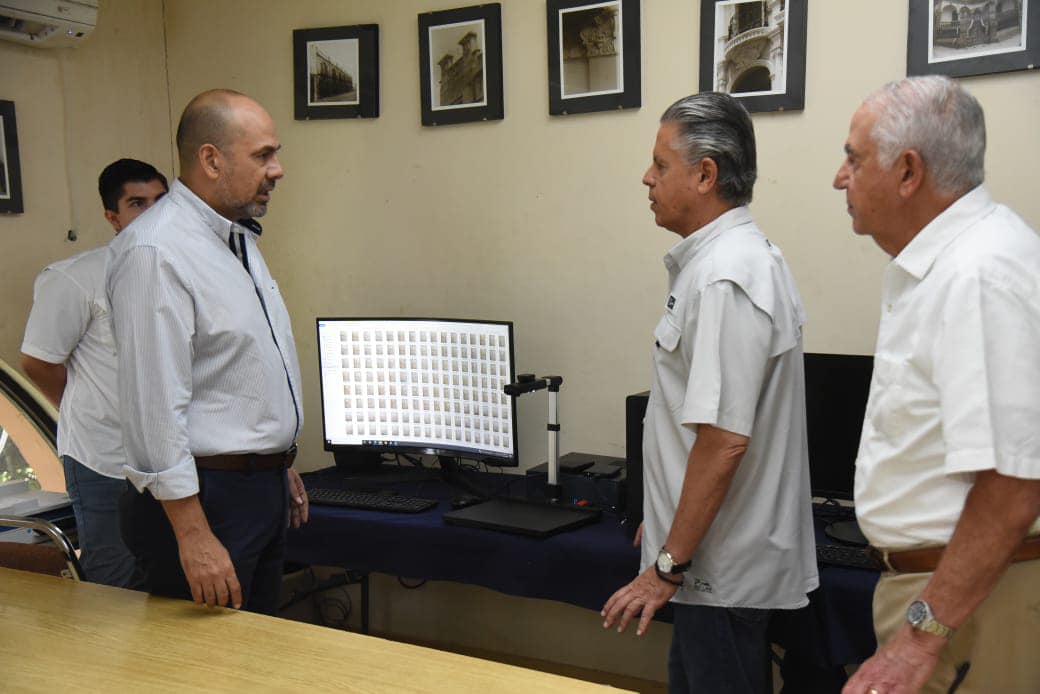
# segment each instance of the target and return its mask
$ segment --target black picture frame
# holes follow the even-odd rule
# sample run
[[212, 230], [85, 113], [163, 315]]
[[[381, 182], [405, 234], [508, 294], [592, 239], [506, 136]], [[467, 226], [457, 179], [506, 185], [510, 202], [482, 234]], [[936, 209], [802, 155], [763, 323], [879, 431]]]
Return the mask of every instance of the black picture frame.
[[640, 0], [547, 0], [549, 115], [563, 115], [641, 107], [641, 71]]
[[806, 39], [807, 29], [807, 0], [701, 0], [701, 23], [699, 83], [701, 91], [722, 91], [737, 97], [750, 112], [803, 110], [805, 98]]
[[943, 74], [953, 77], [964, 77], [1040, 68], [1040, 7], [1028, 8], [1028, 0], [997, 0], [982, 7], [953, 0], [910, 0], [907, 48], [907, 75]]
[[13, 101], [0, 100], [0, 213], [11, 214], [23, 214], [22, 186], [15, 111], [15, 105]]
[[364, 24], [351, 26], [299, 29], [293, 31], [294, 114], [296, 120], [358, 118], [377, 118], [379, 114], [379, 61], [378, 24]]
[[[424, 126], [431, 126], [504, 119], [501, 6], [499, 2], [418, 14], [420, 75], [421, 121]], [[449, 82], [445, 85], [443, 76], [447, 74]]]

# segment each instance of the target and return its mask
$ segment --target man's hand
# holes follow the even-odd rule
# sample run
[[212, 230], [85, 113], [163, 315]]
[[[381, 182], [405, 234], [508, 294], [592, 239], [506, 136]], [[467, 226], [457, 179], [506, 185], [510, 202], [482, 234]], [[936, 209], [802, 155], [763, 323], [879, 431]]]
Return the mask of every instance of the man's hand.
[[290, 513], [287, 525], [294, 528], [298, 528], [308, 521], [309, 513], [309, 503], [307, 493], [305, 487], [299, 474], [294, 468], [290, 467], [287, 471], [288, 480]]
[[600, 614], [605, 618], [603, 627], [609, 630], [619, 619], [618, 632], [623, 632], [634, 617], [640, 615], [636, 631], [637, 636], [641, 636], [646, 630], [655, 612], [666, 604], [677, 591], [679, 586], [670, 584], [656, 575], [655, 567], [651, 566], [630, 583], [617, 591], [609, 598]]
[[884, 645], [869, 659], [862, 664], [842, 690], [842, 694], [914, 694], [929, 680], [935, 668], [940, 654], [946, 642], [940, 637], [914, 630], [908, 625], [904, 625], [889, 642]]
[[195, 602], [209, 607], [230, 605], [238, 610], [242, 604], [242, 591], [234, 566], [226, 549], [211, 530], [197, 495], [186, 498], [160, 501], [176, 535], [181, 564]]

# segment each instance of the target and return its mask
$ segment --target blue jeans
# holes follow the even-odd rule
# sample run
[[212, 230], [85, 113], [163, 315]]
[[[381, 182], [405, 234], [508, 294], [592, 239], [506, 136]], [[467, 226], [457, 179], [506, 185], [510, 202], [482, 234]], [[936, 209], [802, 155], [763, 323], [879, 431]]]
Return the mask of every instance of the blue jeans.
[[135, 572], [135, 559], [123, 542], [120, 528], [119, 501], [126, 484], [124, 480], [111, 478], [98, 474], [70, 456], [62, 456], [66, 487], [72, 503], [81, 553], [80, 560], [86, 580], [97, 583], [133, 589], [140, 588], [140, 578]]
[[673, 611], [673, 639], [668, 661], [669, 694], [737, 694], [765, 694], [772, 692], [770, 648], [767, 634], [771, 611], [766, 609], [712, 607], [672, 603]]

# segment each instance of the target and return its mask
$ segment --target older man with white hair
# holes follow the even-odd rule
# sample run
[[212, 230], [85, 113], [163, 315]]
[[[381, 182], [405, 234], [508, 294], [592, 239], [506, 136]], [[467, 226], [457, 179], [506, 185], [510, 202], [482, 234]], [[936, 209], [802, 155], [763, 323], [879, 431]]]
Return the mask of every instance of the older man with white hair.
[[982, 184], [985, 143], [984, 113], [976, 99], [947, 77], [908, 78], [888, 85], [868, 97], [854, 114], [834, 188], [844, 190], [856, 233], [870, 235], [893, 259], [884, 273], [882, 309], [872, 385], [857, 459], [856, 508], [860, 525], [886, 567], [874, 596], [874, 621], [880, 647], [846, 685], [845, 694], [892, 694], [900, 692], [1040, 692], [1040, 591], [1040, 358], [1040, 236], [1009, 209], [994, 202]]

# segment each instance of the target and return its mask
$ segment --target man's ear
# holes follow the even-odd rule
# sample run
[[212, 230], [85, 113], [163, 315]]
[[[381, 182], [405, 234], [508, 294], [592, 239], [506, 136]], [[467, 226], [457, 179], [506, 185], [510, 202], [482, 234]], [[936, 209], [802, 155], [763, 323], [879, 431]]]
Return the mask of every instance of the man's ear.
[[199, 149], [197, 154], [201, 169], [204, 175], [211, 180], [215, 180], [219, 178], [224, 166], [224, 160], [222, 152], [215, 146], [211, 144], [204, 144]]
[[117, 213], [110, 210], [105, 209], [104, 212], [105, 219], [111, 224], [116, 234], [122, 230], [122, 224], [121, 224]]
[[900, 179], [897, 190], [900, 196], [905, 199], [912, 197], [923, 184], [927, 173], [925, 162], [918, 151], [914, 149], [908, 149], [901, 153], [894, 165], [898, 170]]
[[706, 194], [716, 187], [718, 173], [718, 166], [711, 157], [703, 157], [695, 166], [696, 183], [698, 192], [702, 194]]

